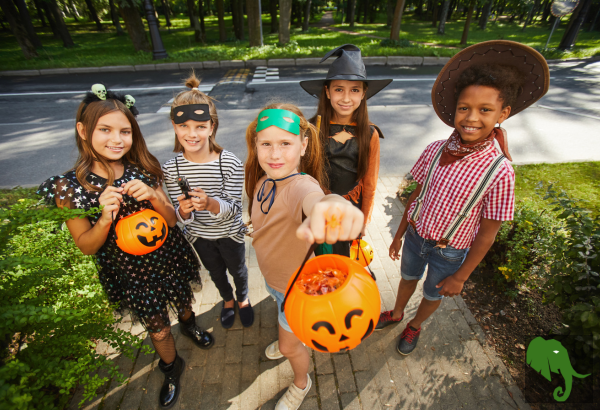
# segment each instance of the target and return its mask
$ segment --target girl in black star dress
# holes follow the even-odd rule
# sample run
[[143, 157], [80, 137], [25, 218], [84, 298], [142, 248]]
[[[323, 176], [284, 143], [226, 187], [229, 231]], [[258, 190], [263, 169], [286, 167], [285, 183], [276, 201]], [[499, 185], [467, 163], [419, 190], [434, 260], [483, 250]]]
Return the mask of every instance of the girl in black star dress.
[[[161, 188], [163, 176], [159, 162], [149, 152], [132, 111], [136, 111], [125, 97], [105, 90], [103, 95], [89, 93], [78, 109], [75, 135], [79, 156], [74, 168], [63, 175], [53, 177], [42, 183], [38, 191], [49, 203], [61, 207], [86, 209], [103, 206], [102, 212], [86, 218], [70, 220], [66, 222], [76, 244], [84, 254], [96, 255], [99, 267], [99, 278], [111, 302], [118, 303], [121, 310], [129, 310], [146, 328], [160, 357], [159, 368], [165, 375], [165, 382], [160, 393], [160, 406], [169, 407], [177, 400], [179, 389], [179, 377], [184, 368], [183, 360], [177, 355], [168, 313], [169, 305], [178, 314], [182, 334], [191, 338], [199, 348], [210, 348], [214, 342], [211, 335], [196, 326], [194, 313], [191, 307], [194, 297], [189, 281], [199, 281], [199, 264], [190, 246], [178, 227], [174, 208]], [[161, 247], [147, 254], [138, 256], [126, 253], [117, 246], [114, 226], [121, 218], [145, 209], [151, 209], [162, 215], [169, 227], [167, 237]]]

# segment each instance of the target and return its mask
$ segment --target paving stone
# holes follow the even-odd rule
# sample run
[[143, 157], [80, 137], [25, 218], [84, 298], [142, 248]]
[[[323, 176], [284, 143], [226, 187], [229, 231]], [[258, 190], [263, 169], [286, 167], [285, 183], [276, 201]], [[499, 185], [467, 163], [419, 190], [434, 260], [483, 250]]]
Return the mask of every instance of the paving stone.
[[258, 408], [260, 397], [260, 349], [258, 345], [249, 345], [242, 348], [242, 361], [240, 387], [241, 392], [240, 397], [240, 403], [243, 403], [245, 408], [253, 409]]
[[518, 387], [518, 386], [514, 385], [514, 384], [507, 387], [507, 391], [511, 394], [513, 399], [520, 410], [530, 410], [531, 408], [529, 404], [525, 402], [525, 400], [522, 393]]
[[331, 359], [331, 354], [327, 353], [323, 353], [315, 351], [314, 354], [314, 359], [315, 363], [316, 371], [318, 375], [323, 374], [330, 374], [334, 371]]
[[207, 358], [212, 348], [207, 350], [201, 349], [195, 346], [193, 349], [186, 350], [178, 349], [178, 355], [184, 359], [187, 367], [202, 367], [206, 365]]
[[[152, 369], [149, 374], [146, 384], [143, 390], [142, 401], [139, 407], [145, 410], [159, 410], [159, 393], [165, 377], [158, 367], [158, 358], [153, 363]], [[186, 376], [187, 366], [182, 375], [182, 379]]]
[[[121, 402], [127, 387], [127, 381], [122, 385], [118, 384], [115, 378], [112, 378], [109, 389], [104, 398], [104, 403], [103, 405], [105, 409], [116, 409]], [[113, 361], [118, 368], [118, 372], [127, 378], [129, 378], [132, 372], [135, 362], [123, 355], [120, 355]]]
[[221, 396], [221, 404], [230, 404], [232, 410], [236, 408], [245, 407], [241, 405], [239, 396], [241, 392], [241, 362], [224, 365], [224, 371], [225, 373], [223, 378]]
[[399, 408], [414, 408], [418, 406], [418, 397], [417, 393], [422, 389], [415, 389], [415, 387], [411, 381], [410, 373], [408, 369], [406, 361], [401, 359], [399, 354], [398, 355], [388, 357], [388, 364], [391, 377], [394, 382], [394, 385], [400, 399], [400, 404]]
[[303, 402], [299, 408], [299, 410], [319, 410], [318, 401], [316, 396], [312, 396], [314, 397], [306, 397]]
[[202, 387], [202, 396], [196, 396], [196, 402], [195, 407], [188, 407], [194, 409], [221, 409], [220, 401], [222, 389], [222, 385], [220, 383], [212, 384], [208, 384], [204, 383]]
[[225, 354], [225, 349], [222, 347], [212, 347], [209, 351], [206, 363], [207, 372], [205, 376], [204, 382], [205, 384], [222, 383], [224, 375], [223, 372], [223, 366]]
[[[243, 345], [252, 345], [258, 343], [260, 340], [261, 318], [261, 313], [263, 302], [262, 302], [257, 305], [253, 305], [254, 315], [254, 322], [252, 326], [243, 328]], [[252, 288], [250, 294], [252, 297]]]
[[352, 392], [356, 392], [356, 386], [348, 352], [341, 354], [332, 354], [335, 367], [335, 373], [337, 377], [338, 384], [338, 388], [340, 393]]
[[[203, 382], [204, 374], [205, 369], [200, 367], [193, 367], [188, 369], [187, 367], [181, 379], [181, 393], [178, 402], [181, 409], [199, 409], [201, 402], [204, 406], [205, 399], [207, 399]], [[208, 385], [210, 389], [212, 385]]]
[[[137, 359], [129, 382], [121, 404], [121, 409], [136, 409], [140, 406], [147, 383], [150, 372], [152, 371], [155, 354], [143, 355], [145, 354], [140, 353]], [[148, 336], [143, 343], [145, 345], [152, 346], [151, 340]]]
[[203, 68], [206, 69], [214, 69], [219, 68], [219, 62], [217, 61], [203, 61]]
[[227, 332], [225, 348], [225, 363], [240, 363], [242, 359], [242, 349], [243, 331], [239, 330], [231, 331], [231, 330]]
[[377, 389], [376, 384], [371, 377], [370, 372], [356, 372], [355, 375], [358, 391], [363, 409], [373, 410], [377, 409], [381, 410], [383, 408], [379, 399], [379, 394]]
[[320, 399], [321, 405], [322, 410], [339, 410], [339, 401], [335, 381], [333, 374], [325, 374], [317, 376], [318, 386], [318, 394]]
[[355, 392], [347, 392], [349, 393], [345, 393], [341, 394], [342, 409], [347, 410], [362, 410], [358, 396], [359, 395]]
[[265, 403], [274, 397], [278, 393], [279, 389], [278, 376], [277, 361], [270, 361], [264, 361], [260, 363], [260, 402]]
[[370, 368], [366, 345], [363, 343], [358, 346], [354, 349], [349, 352], [351, 361], [351, 364], [354, 371], [366, 371]]

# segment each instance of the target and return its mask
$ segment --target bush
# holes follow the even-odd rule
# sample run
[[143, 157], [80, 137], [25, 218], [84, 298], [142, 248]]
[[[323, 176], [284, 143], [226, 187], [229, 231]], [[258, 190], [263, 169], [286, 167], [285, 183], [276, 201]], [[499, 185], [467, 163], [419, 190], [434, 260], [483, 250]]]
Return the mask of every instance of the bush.
[[48, 208], [31, 199], [21, 199], [9, 209], [0, 209], [0, 355], [0, 408], [22, 409], [37, 408], [62, 408], [68, 401], [75, 386], [79, 383], [85, 386], [84, 401], [95, 397], [97, 389], [110, 379], [94, 373], [104, 368], [108, 375], [123, 383], [124, 379], [107, 358], [96, 353], [96, 344], [102, 340], [133, 359], [133, 351], [141, 347], [141, 340], [129, 333], [116, 328], [113, 313], [115, 306], [110, 305], [98, 279], [94, 258], [83, 255], [75, 245], [68, 230], [59, 229], [64, 220], [83, 217], [99, 211], [95, 209], [89, 211]]
[[589, 363], [593, 362], [597, 370], [600, 365], [599, 357], [600, 335], [600, 262], [598, 255], [600, 248], [600, 217], [590, 218], [590, 211], [580, 206], [582, 201], [572, 199], [564, 192], [557, 192], [551, 184], [546, 189], [545, 199], [555, 206], [553, 211], [560, 212], [558, 219], [562, 220], [563, 226], [553, 228], [554, 234], [549, 244], [547, 264], [551, 271], [545, 287], [545, 298], [548, 303], [553, 302], [562, 310], [564, 327], [561, 332], [576, 337], [568, 339], [576, 341], [573, 347], [575, 354]]
[[[553, 233], [553, 229], [556, 224], [555, 219], [543, 212], [536, 212], [528, 203], [520, 201], [515, 204], [514, 220], [503, 223], [492, 247], [484, 259], [486, 265], [490, 266], [494, 274], [496, 281], [503, 285], [512, 284], [516, 287], [527, 286], [530, 282], [537, 283], [544, 273], [540, 266], [544, 260], [547, 249], [547, 245]], [[514, 296], [514, 292], [508, 291], [509, 296]]]

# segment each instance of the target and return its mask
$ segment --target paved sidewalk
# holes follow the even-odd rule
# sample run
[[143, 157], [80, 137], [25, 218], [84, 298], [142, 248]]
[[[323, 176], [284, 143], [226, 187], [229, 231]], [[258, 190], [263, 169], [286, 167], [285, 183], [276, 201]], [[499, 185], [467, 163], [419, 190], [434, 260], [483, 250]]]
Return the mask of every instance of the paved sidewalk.
[[[396, 344], [406, 322], [375, 332], [361, 345], [348, 353], [326, 354], [311, 351], [310, 375], [314, 384], [301, 409], [345, 409], [349, 410], [396, 409], [529, 409], [508, 371], [490, 347], [486, 345], [483, 332], [461, 298], [445, 298], [440, 309], [424, 324], [418, 347], [410, 356], [401, 356], [396, 351]], [[264, 348], [277, 338], [277, 305], [267, 294], [253, 248], [247, 240], [247, 261], [249, 268], [250, 299], [255, 307], [256, 321], [251, 328], [243, 328], [238, 319], [230, 330], [223, 329], [218, 321], [221, 304], [218, 292], [203, 269], [204, 290], [197, 293], [194, 308], [200, 325], [212, 331], [216, 343], [208, 352], [197, 348], [187, 338], [181, 337], [178, 323], [173, 326], [178, 352], [186, 360], [186, 369], [182, 377], [183, 391], [174, 409], [272, 409], [292, 381], [293, 375], [288, 360], [269, 361], [264, 354]], [[376, 205], [366, 239], [374, 248], [376, 256], [372, 264], [381, 294], [383, 309], [392, 309], [399, 280], [399, 263], [389, 260], [388, 249], [404, 208], [395, 195], [401, 177], [381, 177], [377, 188]], [[112, 354], [121, 371], [130, 378], [122, 387], [110, 382], [86, 409], [125, 410], [158, 409], [158, 393], [164, 377], [157, 368], [158, 355], [139, 355], [134, 363], [125, 358]], [[420, 285], [407, 308], [407, 317], [414, 315], [422, 292]], [[145, 337], [142, 327], [128, 322], [121, 323], [122, 328]], [[79, 390], [70, 404], [74, 410], [82, 397]], [[98, 346], [103, 354], [114, 353], [109, 346]], [[143, 343], [151, 345], [148, 337]]]

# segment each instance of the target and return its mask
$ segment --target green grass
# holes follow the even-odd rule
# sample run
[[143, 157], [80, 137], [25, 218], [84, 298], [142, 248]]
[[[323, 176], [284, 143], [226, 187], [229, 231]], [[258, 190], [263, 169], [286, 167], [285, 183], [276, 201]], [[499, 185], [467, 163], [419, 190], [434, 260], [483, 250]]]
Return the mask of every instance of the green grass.
[[538, 210], [548, 209], [548, 202], [543, 200], [537, 193], [535, 188], [539, 181], [553, 184], [558, 188], [565, 191], [572, 198], [586, 201], [582, 206], [591, 210], [593, 215], [600, 215], [600, 162], [578, 162], [574, 163], [540, 164], [514, 166], [516, 177], [515, 195], [517, 199], [529, 202]]
[[[540, 50], [545, 46], [550, 30], [550, 26], [538, 24], [527, 27], [524, 33], [521, 25], [516, 23], [498, 22], [494, 23], [490, 21], [485, 31], [480, 30], [476, 23], [471, 25], [468, 40], [469, 45], [489, 40], [502, 39], [520, 42]], [[400, 39], [408, 39], [415, 42], [434, 43], [438, 45], [458, 47], [464, 27], [465, 19], [446, 22], [445, 35], [437, 35], [437, 27], [433, 27], [430, 21], [417, 20], [412, 14], [408, 14], [403, 17], [400, 35]], [[600, 31], [588, 32], [586, 27], [580, 31], [576, 45], [572, 52], [566, 53], [556, 50], [568, 23], [566, 18], [555, 31], [549, 46], [549, 50], [542, 53], [548, 58], [582, 58], [596, 55], [600, 55]], [[354, 31], [364, 34], [369, 34], [389, 38], [391, 30], [385, 26], [385, 15], [379, 15], [375, 24], [361, 24], [355, 23]], [[348, 24], [338, 24], [333, 26], [349, 30]], [[336, 18], [336, 22], [340, 22], [341, 14]]]

